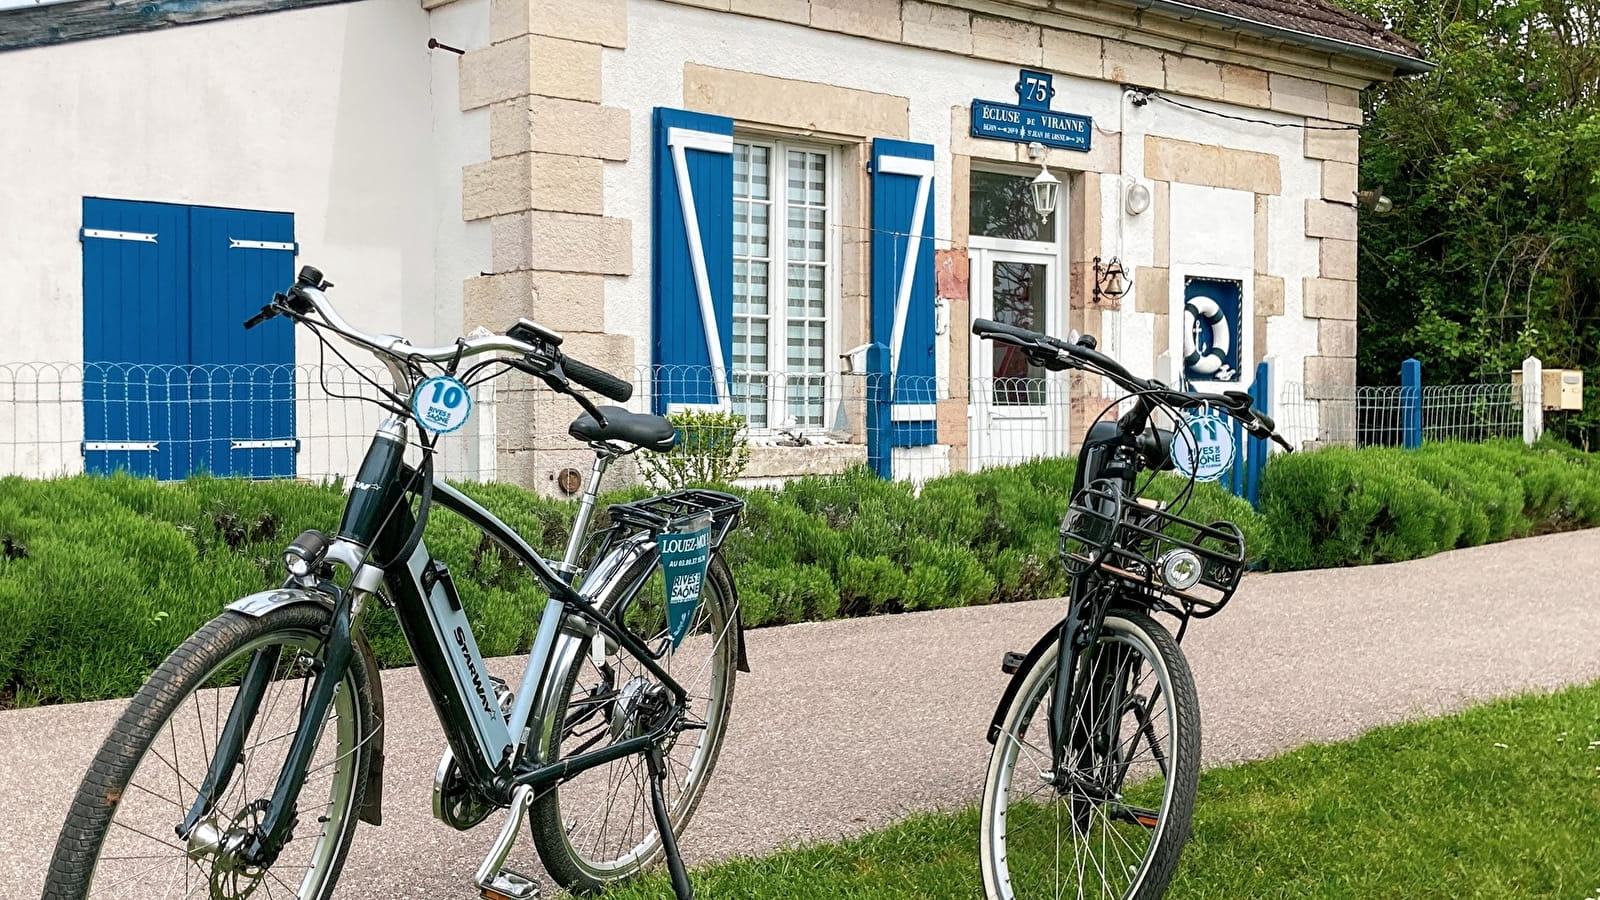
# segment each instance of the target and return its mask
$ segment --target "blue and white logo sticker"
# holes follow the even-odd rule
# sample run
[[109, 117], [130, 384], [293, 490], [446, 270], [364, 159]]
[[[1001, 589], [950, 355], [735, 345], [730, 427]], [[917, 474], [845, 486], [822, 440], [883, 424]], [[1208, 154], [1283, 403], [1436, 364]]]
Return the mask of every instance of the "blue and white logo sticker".
[[422, 427], [436, 434], [451, 433], [461, 428], [469, 418], [472, 407], [472, 400], [467, 388], [461, 381], [451, 376], [439, 375], [424, 380], [417, 388], [412, 399], [412, 408]]
[[1236, 450], [1231, 422], [1218, 413], [1208, 410], [1201, 413], [1185, 414], [1181, 426], [1174, 435], [1171, 453], [1174, 468], [1184, 476], [1200, 481], [1213, 481], [1219, 479], [1232, 466]]

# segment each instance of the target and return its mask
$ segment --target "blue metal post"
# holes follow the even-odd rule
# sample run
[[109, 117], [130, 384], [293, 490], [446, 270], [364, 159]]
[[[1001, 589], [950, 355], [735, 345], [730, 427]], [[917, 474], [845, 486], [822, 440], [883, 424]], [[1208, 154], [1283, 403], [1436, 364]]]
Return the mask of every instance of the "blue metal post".
[[[1249, 464], [1246, 482], [1246, 499], [1255, 507], [1259, 507], [1259, 492], [1263, 470], [1268, 460], [1270, 452], [1270, 440], [1251, 437], [1248, 442], [1248, 456]], [[1265, 360], [1258, 364], [1250, 393], [1254, 399], [1253, 408], [1267, 415], [1271, 416], [1271, 400], [1272, 392], [1271, 363]]]
[[1409, 358], [1403, 362], [1401, 370], [1401, 419], [1403, 446], [1408, 449], [1420, 448], [1422, 441], [1422, 378], [1420, 362], [1414, 358]]
[[884, 479], [892, 479], [892, 435], [889, 349], [885, 344], [874, 342], [866, 350], [866, 417], [868, 452], [868, 465], [875, 474]]

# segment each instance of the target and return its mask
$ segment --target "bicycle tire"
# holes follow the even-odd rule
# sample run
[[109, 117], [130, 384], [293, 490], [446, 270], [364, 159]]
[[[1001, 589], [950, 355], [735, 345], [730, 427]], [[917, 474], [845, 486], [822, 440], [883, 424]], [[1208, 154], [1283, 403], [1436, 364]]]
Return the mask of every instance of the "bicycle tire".
[[[69, 810], [49, 867], [43, 900], [81, 900], [116, 888], [125, 897], [130, 885], [148, 887], [148, 896], [163, 896], [176, 886], [176, 874], [144, 866], [148, 859], [169, 856], [168, 868], [182, 869], [186, 897], [192, 883], [210, 881], [209, 897], [246, 896], [269, 877], [276, 882], [270, 895], [323, 900], [331, 895], [353, 838], [371, 760], [369, 741], [378, 729], [365, 668], [355, 659], [334, 695], [297, 807], [298, 821], [288, 843], [273, 864], [254, 874], [221, 852], [192, 859], [196, 844], [177, 837], [174, 830], [193, 802], [231, 704], [230, 682], [256, 649], [279, 646], [274, 679], [267, 685], [232, 781], [211, 815], [203, 819], [224, 830], [245, 828], [270, 794], [282, 764], [272, 765], [274, 755], [286, 753], [289, 740], [279, 732], [284, 712], [291, 735], [314, 674], [314, 662], [332, 617], [329, 610], [316, 604], [296, 604], [253, 617], [229, 610], [203, 626], [167, 657], [137, 692], [92, 761]], [[326, 779], [329, 801], [314, 818], [302, 803]], [[305, 852], [309, 863], [297, 887], [281, 873]], [[125, 842], [152, 854], [134, 863], [119, 850]], [[200, 750], [186, 775], [180, 746]], [[174, 773], [173, 796], [159, 797]], [[330, 723], [336, 740], [331, 748], [324, 745]], [[321, 832], [309, 841], [311, 825], [321, 825]], [[190, 706], [199, 728], [190, 729]]]
[[[681, 835], [688, 825], [714, 769], [726, 731], [738, 666], [737, 595], [731, 572], [720, 553], [713, 553], [708, 564], [702, 603], [684, 645], [700, 636], [713, 638], [707, 660], [710, 665], [703, 730], [683, 731], [676, 740], [695, 734], [702, 735], [689, 759], [685, 781], [676, 784], [669, 778], [665, 791], [675, 835]], [[529, 822], [536, 847], [547, 872], [560, 885], [574, 894], [591, 894], [637, 876], [662, 856], [662, 845], [651, 815], [642, 755], [635, 755], [588, 772], [599, 772], [613, 766], [631, 771], [631, 783], [641, 791], [640, 802], [630, 801], [630, 809], [640, 815], [639, 841], [611, 859], [593, 859], [574, 845], [575, 824], [563, 818], [562, 800], [581, 790], [571, 781], [545, 793], [530, 807]], [[556, 694], [551, 709], [545, 710], [540, 721], [565, 722], [582, 673], [593, 672], [586, 647], [564, 674], [564, 689]], [[544, 749], [546, 761], [561, 759], [563, 739], [573, 737], [553, 728]], [[610, 612], [624, 597], [607, 596], [595, 604], [603, 612]], [[674, 766], [674, 752], [684, 749], [676, 743], [666, 749], [669, 770]], [[693, 682], [683, 686], [693, 694]]]
[[[987, 771], [981, 806], [980, 858], [986, 895], [991, 900], [1023, 900], [1063, 896], [1152, 900], [1164, 895], [1189, 835], [1199, 772], [1200, 724], [1198, 701], [1190, 668], [1170, 633], [1141, 611], [1113, 610], [1107, 616], [1094, 663], [1081, 657], [1078, 685], [1103, 684], [1101, 698], [1073, 704], [1070, 720], [1091, 735], [1108, 726], [1113, 739], [1095, 745], [1095, 766], [1069, 765], [1071, 785], [1064, 789], [1051, 782], [1049, 740], [1029, 742], [1031, 728], [1047, 734], [1049, 696], [1059, 662], [1059, 642], [1054, 643], [1032, 663], [1004, 716]], [[1102, 706], [1104, 696], [1122, 696], [1121, 689], [1111, 687], [1127, 678], [1133, 686], [1114, 719], [1091, 710], [1086, 724], [1082, 717], [1085, 707]], [[1138, 695], [1138, 660], [1146, 662], [1156, 681], [1147, 698]], [[1137, 851], [1127, 836], [1147, 836], [1148, 844], [1136, 866], [1129, 866], [1121, 846]], [[1104, 829], [1098, 846], [1117, 855], [1094, 861], [1096, 825]], [[1056, 856], [1041, 863], [1031, 856], [1035, 847]], [[1165, 712], [1152, 715], [1151, 707], [1165, 694]], [[1150, 749], [1149, 761], [1139, 760], [1141, 743]], [[1164, 749], [1158, 729], [1163, 719], [1167, 733]], [[1116, 747], [1116, 753], [1099, 756], [1105, 747]], [[1145, 805], [1159, 795], [1159, 806]], [[1019, 772], [1035, 775], [1018, 781]]]

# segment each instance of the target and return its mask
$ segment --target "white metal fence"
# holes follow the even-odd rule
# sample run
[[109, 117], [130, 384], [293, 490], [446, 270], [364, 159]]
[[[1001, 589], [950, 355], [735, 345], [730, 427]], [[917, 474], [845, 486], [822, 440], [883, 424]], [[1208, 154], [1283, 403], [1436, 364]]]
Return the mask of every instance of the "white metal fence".
[[[357, 398], [378, 396], [373, 382], [386, 383], [389, 377], [381, 367], [311, 366], [177, 366], [29, 363], [0, 365], [0, 474], [44, 477], [119, 468], [160, 477], [201, 472], [253, 475], [266, 465], [275, 474], [320, 479], [353, 475], [383, 411]], [[484, 392], [476, 424], [440, 442], [440, 464], [449, 477], [474, 477], [485, 455], [493, 456], [493, 442], [484, 445], [482, 427], [494, 423], [493, 397]], [[263, 456], [277, 453], [277, 458], [263, 463]]]
[[1523, 390], [1509, 383], [1464, 385], [1424, 385], [1420, 387], [1323, 385], [1290, 382], [1284, 385], [1274, 414], [1280, 429], [1314, 446], [1405, 446], [1407, 431], [1419, 432], [1422, 441], [1449, 440], [1475, 441], [1523, 436], [1526, 401]]
[[[380, 366], [169, 366], [27, 363], [0, 365], [0, 474], [39, 477], [121, 469], [156, 477], [179, 477], [198, 472], [259, 477], [342, 478], [355, 473], [383, 411], [369, 401], [390, 378]], [[1068, 453], [1069, 380], [1063, 375], [959, 381], [899, 378], [892, 393], [873, 389], [888, 384], [885, 376], [756, 373], [736, 379], [726, 407], [745, 418], [745, 427], [735, 430], [704, 423], [683, 433], [683, 444], [720, 458], [719, 448], [745, 442], [744, 481], [756, 484], [870, 464], [869, 445], [880, 445], [896, 477], [918, 479]], [[586, 473], [590, 452], [566, 433], [580, 406], [534, 380], [512, 372], [473, 389], [474, 412], [462, 431], [441, 438], [439, 464], [450, 479], [531, 481], [571, 467]], [[674, 369], [643, 367], [633, 371], [634, 397], [622, 406], [633, 412], [654, 411], [654, 396], [684, 396], [682, 386], [696, 376]], [[1083, 408], [1098, 413], [1106, 401], [1084, 400]], [[873, 416], [873, 397], [887, 403]], [[699, 398], [715, 408], [718, 397]]]
[[[380, 366], [107, 366], [41, 363], [0, 365], [0, 474], [39, 477], [122, 468], [157, 477], [182, 477], [193, 472], [324, 479], [354, 474], [383, 411], [368, 401], [390, 377]], [[1089, 419], [1105, 410], [1115, 393], [1102, 384], [1074, 402], [1066, 375], [966, 380], [898, 379], [889, 392], [885, 376], [754, 373], [736, 378], [724, 404], [745, 419], [742, 429], [705, 422], [682, 432], [682, 443], [715, 466], [743, 441], [740, 470], [745, 483], [764, 483], [866, 465], [912, 480], [1071, 453], [1068, 415]], [[1537, 376], [1525, 391], [1506, 383], [1403, 388], [1283, 384], [1271, 409], [1283, 433], [1298, 447], [1404, 445], [1409, 428], [1426, 440], [1515, 437], [1525, 432], [1525, 409], [1538, 410]], [[473, 389], [475, 411], [464, 429], [439, 440], [439, 466], [446, 477], [469, 480], [553, 481], [560, 469], [588, 470], [590, 452], [566, 433], [580, 407], [536, 381], [513, 373]], [[691, 371], [643, 367], [632, 372], [635, 394], [623, 407], [635, 412], [653, 411], [654, 396], [685, 398], [684, 385], [713, 383]], [[263, 473], [260, 462], [274, 452], [277, 467]], [[714, 409], [719, 398], [710, 396], [698, 399]], [[662, 467], [646, 461], [645, 475]]]

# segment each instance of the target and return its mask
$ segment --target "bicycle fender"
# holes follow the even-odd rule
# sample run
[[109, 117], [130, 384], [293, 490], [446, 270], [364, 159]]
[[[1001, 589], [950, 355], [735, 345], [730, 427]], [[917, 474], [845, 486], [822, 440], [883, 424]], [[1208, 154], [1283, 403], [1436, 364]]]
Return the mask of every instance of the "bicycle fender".
[[994, 714], [987, 731], [986, 740], [991, 744], [995, 743], [1000, 733], [1005, 715], [1024, 681], [1040, 658], [1052, 645], [1060, 640], [1061, 630], [1067, 620], [1063, 620], [1048, 630], [1031, 648], [1010, 678], [999, 700]]
[[[370, 736], [372, 753], [359, 820], [372, 825], [381, 825], [382, 781], [384, 762], [385, 713], [382, 681], [375, 656], [364, 633], [356, 630], [351, 636], [356, 658], [364, 668], [371, 696], [376, 731]], [[280, 608], [300, 604], [315, 604], [331, 610], [333, 604], [327, 596], [300, 589], [278, 588], [245, 596], [228, 605], [226, 609], [259, 619]]]

